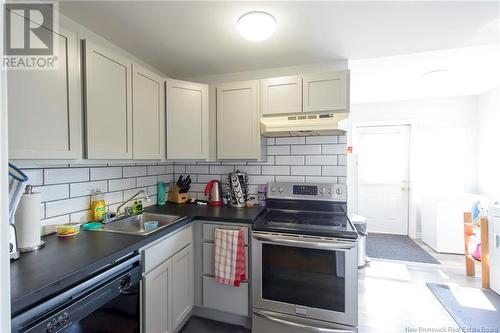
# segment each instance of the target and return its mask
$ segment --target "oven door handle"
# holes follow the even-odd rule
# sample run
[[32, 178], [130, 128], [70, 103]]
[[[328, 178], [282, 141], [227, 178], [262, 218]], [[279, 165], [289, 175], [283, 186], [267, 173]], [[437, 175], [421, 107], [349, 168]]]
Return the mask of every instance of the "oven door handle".
[[258, 234], [254, 233], [253, 236], [256, 239], [260, 241], [265, 241], [283, 245], [296, 246], [311, 248], [329, 250], [348, 250], [356, 247], [356, 242], [345, 242], [334, 240], [328, 240], [328, 241], [317, 239], [313, 239], [311, 238], [307, 241], [290, 237], [282, 236], [278, 236], [263, 234]]
[[253, 310], [253, 314], [256, 316], [269, 321], [286, 326], [290, 326], [295, 327], [300, 329], [314, 332], [327, 333], [342, 333], [353, 332], [352, 330], [336, 329], [329, 328], [323, 327], [312, 326], [300, 323], [290, 321], [280, 318], [275, 317], [258, 310]]

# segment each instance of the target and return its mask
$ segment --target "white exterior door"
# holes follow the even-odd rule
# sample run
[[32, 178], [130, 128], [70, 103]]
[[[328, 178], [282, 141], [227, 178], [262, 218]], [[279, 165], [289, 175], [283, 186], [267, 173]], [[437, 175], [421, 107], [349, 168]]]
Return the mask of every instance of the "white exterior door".
[[379, 126], [377, 127], [363, 127], [358, 130], [358, 140], [356, 144], [358, 153], [358, 213], [368, 218], [368, 232], [376, 232], [408, 235], [409, 194], [409, 126]]

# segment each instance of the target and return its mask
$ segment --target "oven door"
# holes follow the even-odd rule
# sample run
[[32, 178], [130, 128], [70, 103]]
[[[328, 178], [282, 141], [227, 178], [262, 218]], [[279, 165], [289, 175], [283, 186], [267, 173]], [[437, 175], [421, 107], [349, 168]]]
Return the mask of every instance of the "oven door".
[[252, 279], [253, 307], [258, 309], [271, 311], [355, 327], [357, 326], [358, 289], [357, 284], [357, 250], [356, 241], [292, 235], [261, 232], [253, 232], [252, 245]]

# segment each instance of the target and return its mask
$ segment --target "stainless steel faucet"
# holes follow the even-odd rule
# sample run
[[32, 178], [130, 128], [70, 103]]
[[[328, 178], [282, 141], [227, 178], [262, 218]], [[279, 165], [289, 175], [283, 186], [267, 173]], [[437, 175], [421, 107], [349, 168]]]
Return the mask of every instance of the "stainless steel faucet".
[[116, 217], [119, 217], [120, 215], [120, 209], [126, 204], [135, 198], [140, 194], [143, 194], [143, 198], [148, 202], [150, 201], [150, 197], [149, 196], [144, 190], [141, 190], [139, 191], [127, 200], [125, 201], [117, 207], [116, 212]]

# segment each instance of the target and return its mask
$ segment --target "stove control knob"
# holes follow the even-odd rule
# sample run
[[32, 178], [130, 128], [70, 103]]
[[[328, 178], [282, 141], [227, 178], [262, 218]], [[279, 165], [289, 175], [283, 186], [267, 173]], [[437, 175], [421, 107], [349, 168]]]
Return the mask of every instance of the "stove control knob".
[[284, 188], [280, 186], [278, 189], [278, 190], [281, 194], [284, 190]]
[[325, 194], [326, 193], [326, 189], [323, 187], [324, 188], [320, 188], [319, 192], [322, 194]]
[[277, 188], [274, 186], [271, 187], [271, 192], [275, 192]]
[[337, 195], [341, 195], [343, 192], [342, 187], [341, 189], [340, 187], [335, 190], [335, 191]]
[[334, 193], [334, 189], [333, 188], [329, 188], [328, 192], [329, 194], [333, 194]]

